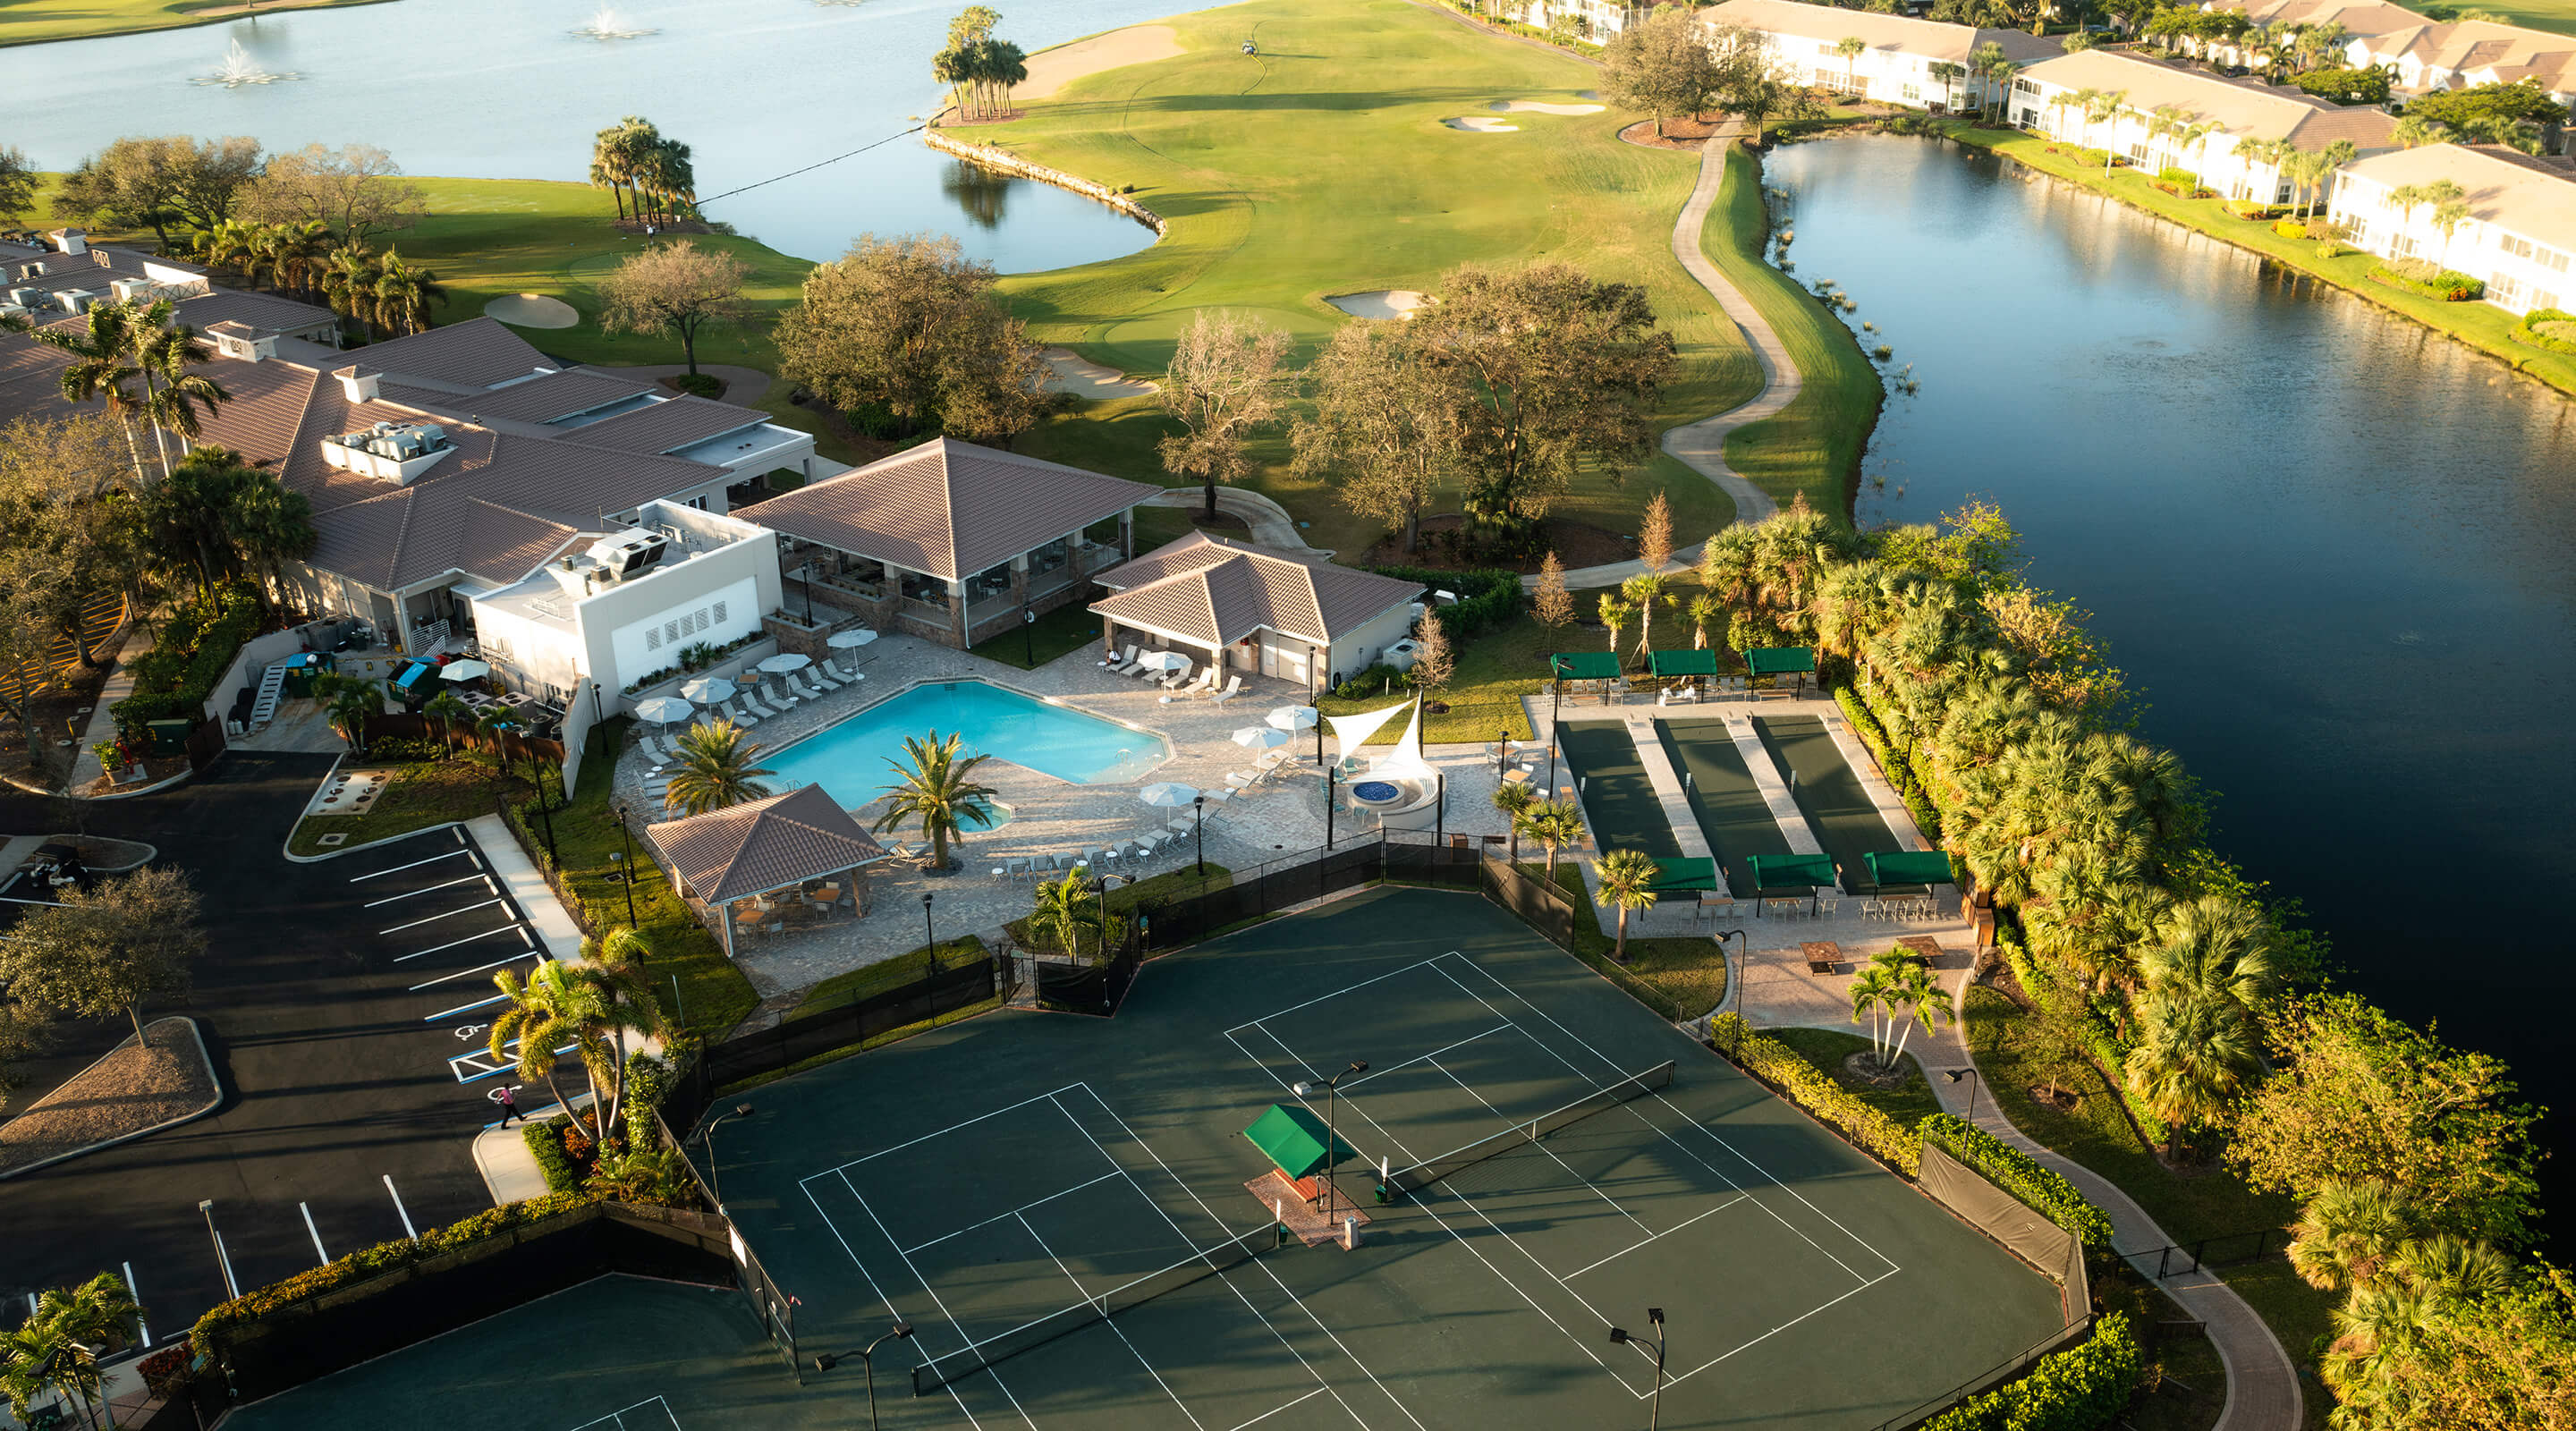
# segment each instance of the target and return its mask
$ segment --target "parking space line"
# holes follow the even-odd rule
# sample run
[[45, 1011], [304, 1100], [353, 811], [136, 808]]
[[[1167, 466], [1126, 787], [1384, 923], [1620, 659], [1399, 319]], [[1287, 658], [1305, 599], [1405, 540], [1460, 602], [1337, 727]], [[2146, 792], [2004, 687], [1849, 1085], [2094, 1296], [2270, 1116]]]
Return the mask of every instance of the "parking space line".
[[506, 1001], [509, 996], [503, 995], [491, 997], [424, 1016], [422, 1022], [432, 1022]]
[[453, 909], [378, 931], [379, 935], [387, 935], [474, 910], [488, 908], [502, 904], [503, 900], [496, 898]]
[[149, 1349], [153, 1340], [149, 1327], [140, 1310], [141, 1296], [136, 1289], [130, 1261], [125, 1261], [120, 1264], [123, 1271], [127, 1298], [138, 1305], [137, 1321], [142, 1347]]
[[319, 1265], [328, 1266], [330, 1259], [319, 1236], [318, 1229], [310, 1212], [308, 1204], [299, 1201], [299, 1208], [306, 1224], [316, 1252]]
[[403, 962], [457, 947], [499, 934], [516, 932], [533, 948], [533, 944], [524, 928], [516, 924], [509, 924], [403, 956], [396, 956], [394, 962]]
[[439, 855], [349, 878], [351, 883], [361, 882], [463, 855], [470, 857], [473, 852], [468, 848], [459, 848]]
[[[447, 982], [506, 966], [524, 959], [540, 957], [536, 950], [530, 949], [485, 965], [458, 971], [411, 987], [407, 992], [416, 992]], [[499, 998], [485, 1002], [498, 1002]]]
[[479, 873], [424, 887], [420, 889], [366, 903], [360, 908], [372, 908], [458, 885], [480, 881], [490, 887], [490, 877], [486, 874]]
[[[513, 1071], [517, 1066], [517, 1054], [506, 1051], [497, 1061], [486, 1046], [468, 1053], [452, 1056], [446, 1060], [459, 1085]], [[577, 1043], [567, 1043], [553, 1052], [557, 1058], [577, 1047]], [[505, 1051], [520, 1049], [523, 1040], [513, 1038], [504, 1045]], [[484, 1066], [483, 1061], [492, 1061], [492, 1066]]]

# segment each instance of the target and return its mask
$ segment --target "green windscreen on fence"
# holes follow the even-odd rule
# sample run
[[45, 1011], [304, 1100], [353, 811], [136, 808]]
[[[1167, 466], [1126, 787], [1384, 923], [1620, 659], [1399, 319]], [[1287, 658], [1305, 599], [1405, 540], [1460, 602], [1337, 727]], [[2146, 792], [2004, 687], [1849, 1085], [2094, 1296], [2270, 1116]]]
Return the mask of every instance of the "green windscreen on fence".
[[1748, 860], [1758, 890], [1777, 890], [1801, 887], [1830, 886], [1836, 884], [1836, 875], [1831, 858], [1822, 854], [1753, 857]]
[[1898, 852], [1869, 852], [1863, 857], [1873, 883], [1881, 885], [1940, 884], [1952, 882], [1952, 874], [1948, 855], [1940, 851], [1902, 851]]
[[1550, 658], [1552, 672], [1556, 678], [1579, 680], [1615, 680], [1621, 673], [1617, 655], [1606, 651], [1595, 652], [1555, 653]]
[[1658, 650], [1650, 652], [1651, 672], [1658, 677], [1712, 676], [1718, 673], [1717, 654], [1714, 650], [1685, 649], [1668, 651]]
[[1749, 672], [1757, 676], [1810, 672], [1816, 669], [1813, 648], [1758, 648], [1744, 652]]

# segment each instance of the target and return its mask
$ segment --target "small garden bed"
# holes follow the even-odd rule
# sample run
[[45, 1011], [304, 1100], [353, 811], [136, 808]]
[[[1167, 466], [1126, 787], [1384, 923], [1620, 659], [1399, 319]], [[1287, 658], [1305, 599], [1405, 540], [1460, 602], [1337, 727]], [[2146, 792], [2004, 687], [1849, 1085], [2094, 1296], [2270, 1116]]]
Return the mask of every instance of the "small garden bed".
[[2426, 260], [2403, 258], [2384, 261], [2371, 267], [2369, 278], [2382, 284], [2445, 302], [2464, 302], [2482, 298], [2484, 291], [2483, 281], [2459, 272], [2440, 268]]
[[0, 1178], [109, 1146], [207, 1113], [221, 1101], [221, 1088], [193, 1020], [171, 1016], [146, 1025], [147, 1046], [130, 1037], [0, 1127]]
[[1904, 1127], [1912, 1127], [1925, 1117], [1940, 1110], [1914, 1054], [1909, 1051], [1899, 1063], [1903, 1075], [1890, 1086], [1882, 1080], [1860, 1076], [1850, 1065], [1855, 1057], [1864, 1061], [1871, 1057], [1870, 1041], [1866, 1036], [1816, 1028], [1786, 1027], [1761, 1029], [1762, 1035], [1791, 1049], [1848, 1092]]
[[2553, 352], [2576, 354], [2576, 316], [2559, 309], [2537, 308], [2526, 313], [2510, 334], [2515, 341]]
[[462, 749], [448, 758], [437, 743], [379, 739], [370, 759], [378, 763], [398, 763], [390, 782], [363, 815], [308, 815], [299, 821], [289, 839], [288, 852], [303, 856], [321, 855], [497, 811], [503, 800], [524, 800], [534, 792], [522, 773], [513, 772], [498, 781], [489, 754]]

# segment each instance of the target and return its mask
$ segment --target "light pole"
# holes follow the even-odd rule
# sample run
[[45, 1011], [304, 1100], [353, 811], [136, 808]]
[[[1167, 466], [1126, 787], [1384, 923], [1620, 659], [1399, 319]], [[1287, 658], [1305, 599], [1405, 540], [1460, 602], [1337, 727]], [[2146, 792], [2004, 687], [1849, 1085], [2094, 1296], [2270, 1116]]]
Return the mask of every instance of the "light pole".
[[727, 1119], [751, 1116], [755, 1111], [752, 1104], [745, 1102], [736, 1104], [729, 1113], [719, 1115], [707, 1125], [702, 1134], [708, 1157], [709, 1189], [717, 1204], [718, 1212], [722, 1210], [720, 1180], [716, 1147], [713, 1140], [714, 1131]]
[[924, 912], [926, 949], [931, 973], [939, 973], [937, 956], [935, 934], [933, 930], [932, 911], [934, 895], [926, 890], [921, 897]]
[[[1654, 1384], [1650, 1408], [1649, 1431], [1655, 1431], [1659, 1425], [1660, 1391], [1665, 1372], [1666, 1352], [1663, 1309], [1649, 1307], [1648, 1316], [1654, 1328], [1655, 1348]], [[1624, 1344], [1643, 1340], [1614, 1325], [1610, 1330], [1610, 1338], [1613, 1344]]]
[[1509, 757], [1509, 734], [1507, 729], [1498, 729], [1498, 748], [1497, 775], [1499, 780], [1508, 767]]
[[862, 1360], [868, 1400], [871, 1429], [878, 1425], [876, 1405], [873, 1390], [873, 1353], [886, 1339], [907, 1340], [912, 1337], [914, 1329], [908, 1322], [896, 1321], [889, 1330], [862, 1348], [850, 1353], [818, 1353], [813, 1360], [817, 1372], [833, 1371], [840, 1360], [850, 1355], [856, 1355]]
[[633, 886], [634, 880], [631, 835], [629, 828], [629, 806], [621, 799], [614, 807], [614, 813], [620, 829], [623, 852], [621, 859], [623, 869], [620, 878], [625, 887], [630, 929], [637, 927], [638, 921], [633, 899]]
[[[1979, 1070], [1973, 1067], [1943, 1070], [1946, 1079], [1953, 1084], [1969, 1079], [1976, 1079], [1981, 1082]], [[1966, 1121], [1973, 1125], [1976, 1095], [1976, 1083], [1971, 1083]]]
[[1326, 767], [1327, 779], [1327, 803], [1326, 808], [1327, 830], [1327, 852], [1332, 849], [1335, 838], [1335, 807], [1337, 802], [1338, 766], [1337, 762]]
[[221, 1237], [212, 1220], [213, 1200], [200, 1201], [199, 1207], [208, 1228], [211, 1240], [218, 1256], [219, 1265], [230, 1299], [238, 1300], [241, 1295]]
[[1195, 820], [1196, 850], [1196, 874], [1203, 880], [1205, 875], [1204, 844], [1205, 795], [1198, 795], [1193, 801]]
[[[1343, 1071], [1319, 1086], [1326, 1096], [1328, 1130], [1324, 1168], [1325, 1181], [1324, 1212], [1328, 1220], [1333, 1216], [1337, 1189], [1334, 1177], [1334, 1164], [1338, 1158], [1338, 1144], [1335, 1120], [1336, 1104], [1334, 1093], [1341, 1079], [1352, 1074], [1365, 1073], [1369, 1066], [1365, 1060], [1355, 1060]], [[1292, 1091], [1301, 1099], [1311, 1096], [1319, 1085], [1302, 1081], [1294, 1085]]]
[[1554, 798], [1563, 686], [1563, 670], [1556, 657], [1551, 655], [1552, 697], [1550, 723], [1548, 734], [1549, 764], [1548, 789], [1545, 793], [1550, 798]]
[[1034, 670], [1033, 639], [1033, 627], [1037, 616], [1024, 605], [1022, 615], [1022, 621], [1024, 636], [1024, 666], [1028, 669]]

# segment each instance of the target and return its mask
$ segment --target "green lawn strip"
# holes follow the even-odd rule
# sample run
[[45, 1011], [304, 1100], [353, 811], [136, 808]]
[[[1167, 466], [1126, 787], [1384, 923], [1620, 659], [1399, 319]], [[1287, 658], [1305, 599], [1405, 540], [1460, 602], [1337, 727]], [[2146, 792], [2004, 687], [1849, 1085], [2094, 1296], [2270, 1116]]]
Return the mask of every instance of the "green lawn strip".
[[1866, 1036], [1805, 1027], [1761, 1028], [1761, 1034], [1792, 1049], [1841, 1087], [1903, 1127], [1914, 1128], [1925, 1117], [1942, 1110], [1931, 1092], [1915, 1054], [1909, 1051], [1902, 1060], [1909, 1074], [1904, 1086], [1890, 1091], [1850, 1077], [1844, 1070], [1844, 1062], [1851, 1054], [1869, 1051], [1872, 1042]]
[[2504, 2], [2481, 7], [2505, 16], [2514, 24], [2565, 34], [2576, 34], [2576, 0], [2504, 0]]
[[[925, 945], [907, 953], [838, 974], [816, 984], [787, 1016], [790, 1020], [828, 1011], [924, 979], [931, 971], [931, 948]], [[942, 969], [953, 969], [985, 958], [990, 953], [979, 937], [971, 935], [938, 943], [937, 961]]]
[[2331, 260], [2318, 257], [2316, 240], [2282, 238], [2267, 223], [2237, 219], [2216, 200], [2185, 200], [2154, 189], [2148, 176], [2125, 166], [2106, 176], [2041, 136], [1974, 128], [1961, 123], [1948, 130], [1952, 138], [1996, 152], [2054, 177], [2076, 182], [2134, 207], [2187, 226], [2345, 290], [2439, 330], [2561, 390], [2576, 394], [2576, 356], [2538, 349], [2516, 342], [2508, 335], [2519, 319], [2501, 309], [2479, 301], [2452, 303], [2419, 296], [2371, 280], [2368, 274], [2382, 260], [2358, 251]]
[[[687, 1028], [710, 1042], [719, 1041], [756, 1007], [759, 998], [747, 979], [725, 956], [719, 940], [679, 898], [644, 843], [643, 827], [661, 817], [658, 809], [641, 805], [631, 812], [633, 864], [637, 877], [632, 888], [610, 877], [626, 865], [608, 856], [627, 853], [609, 797], [615, 762], [626, 728], [626, 717], [616, 717], [597, 730], [572, 802], [550, 813], [562, 880], [581, 906], [578, 914], [588, 927], [602, 931], [627, 924], [630, 891], [638, 929], [654, 948], [645, 970], [666, 1014], [684, 1013]], [[544, 826], [529, 806], [526, 823], [537, 833], [531, 845], [542, 851]], [[671, 1006], [675, 977], [679, 1008]]]
[[[0, 24], [0, 46], [27, 44], [211, 24], [238, 17], [238, 13], [203, 17], [196, 13], [231, 0], [14, 0]], [[303, 0], [296, 8], [330, 8], [378, 2], [374, 0]], [[278, 6], [260, 12], [271, 13], [288, 7]]]
[[[369, 810], [359, 815], [305, 816], [292, 832], [287, 849], [296, 856], [325, 854], [493, 812], [499, 805], [491, 762], [467, 751], [446, 760], [412, 761], [401, 764]], [[509, 798], [525, 799], [533, 789], [522, 776], [513, 775], [506, 781]], [[341, 833], [348, 837], [333, 847], [322, 846], [321, 837]], [[352, 757], [342, 768], [363, 768], [369, 763]]]
[[[1132, 256], [1065, 270], [1007, 277], [1002, 286], [1035, 334], [1127, 372], [1161, 372], [1179, 332], [1199, 310], [1234, 309], [1286, 328], [1298, 341], [1300, 362], [1347, 320], [1324, 296], [1382, 288], [1430, 289], [1457, 264], [1573, 263], [1598, 278], [1640, 283], [1683, 349], [1686, 369], [1662, 402], [1664, 423], [1687, 422], [1744, 400], [1759, 382], [1748, 348], [1669, 253], [1669, 230], [1696, 177], [1693, 155], [1621, 144], [1622, 115], [1519, 116], [1517, 133], [1474, 135], [1440, 123], [1511, 97], [1567, 99], [1599, 78], [1575, 58], [1473, 31], [1403, 0], [1258, 0], [1170, 21], [1189, 54], [1093, 75], [1009, 124], [978, 126], [965, 136], [1097, 181], [1126, 187], [1171, 224], [1164, 240]], [[1580, 474], [1560, 510], [1575, 519], [1626, 532], [1652, 491], [1669, 488], [1678, 539], [1687, 545], [1732, 518], [1731, 505], [1705, 480], [1660, 455], [1621, 481], [1602, 471]], [[1166, 428], [1151, 399], [1126, 399], [1047, 423], [1020, 444], [1040, 456], [1145, 480], [1162, 480], [1154, 445]], [[1284, 439], [1256, 444], [1261, 470], [1249, 483], [1309, 522], [1315, 544], [1354, 554], [1382, 533], [1382, 524], [1349, 514], [1320, 482], [1288, 473]], [[1258, 26], [1263, 54], [1241, 54], [1241, 34]]]
[[[1689, 937], [1643, 938], [1632, 935], [1627, 944], [1628, 964], [1614, 963], [1616, 911], [1594, 908], [1576, 862], [1561, 858], [1556, 876], [1557, 887], [1578, 907], [1573, 923], [1576, 956], [1660, 1015], [1677, 1022], [1709, 1013], [1724, 1001], [1728, 968], [1722, 950], [1710, 939]], [[1544, 860], [1524, 860], [1519, 868], [1536, 881], [1546, 880]], [[1582, 917], [1584, 909], [1592, 909], [1593, 919]]]
[[[1210, 860], [1202, 877], [1197, 863], [1110, 889], [1105, 898], [1111, 916], [1131, 919], [1141, 907], [1150, 919], [1152, 912], [1167, 904], [1231, 887], [1234, 881], [1231, 868]], [[1005, 927], [1014, 941], [1023, 948], [1032, 948], [1029, 920], [1025, 917], [1010, 921]], [[1086, 924], [1084, 951], [1096, 953], [1096, 929]]]
[[[2029, 1015], [2001, 991], [1981, 986], [1969, 990], [1965, 1024], [1987, 1094], [2015, 1125], [2035, 1140], [2120, 1186], [2179, 1245], [2208, 1237], [2287, 1226], [2296, 1216], [2295, 1202], [2286, 1197], [2257, 1193], [2223, 1169], [2185, 1176], [2169, 1170], [2139, 1138], [2101, 1071], [2085, 1058], [2053, 1056], [2033, 1045]], [[2299, 1292], [2282, 1287], [2272, 1269], [2286, 1270], [2286, 1263], [2258, 1263], [2219, 1271], [2263, 1317], [2295, 1361], [2306, 1368], [2310, 1344], [2327, 1330], [2331, 1297], [2308, 1292], [2293, 1274], [2288, 1280]], [[2051, 1083], [2079, 1094], [2076, 1107], [2065, 1111], [2037, 1100], [2030, 1089]]]
[[1773, 327], [1803, 380], [1799, 394], [1779, 415], [1731, 432], [1726, 445], [1727, 464], [1785, 506], [1798, 493], [1818, 512], [1839, 513], [1846, 509], [1846, 493], [1885, 393], [1879, 376], [1851, 333], [1813, 294], [1763, 259], [1768, 230], [1757, 159], [1740, 150], [1729, 155], [1725, 182], [1702, 233], [1702, 251]]
[[[1023, 670], [1033, 669], [1075, 650], [1098, 645], [1102, 619], [1090, 611], [1087, 603], [1076, 602], [1040, 616], [1027, 630], [1012, 628], [971, 648], [973, 654]], [[1034, 661], [1027, 655], [1033, 649]]]

